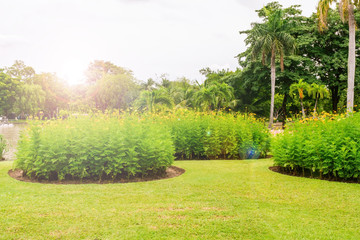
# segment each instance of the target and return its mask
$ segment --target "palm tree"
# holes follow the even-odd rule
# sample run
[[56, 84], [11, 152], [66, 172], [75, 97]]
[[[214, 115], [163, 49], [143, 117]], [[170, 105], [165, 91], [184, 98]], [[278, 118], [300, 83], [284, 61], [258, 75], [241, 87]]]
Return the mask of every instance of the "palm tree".
[[318, 99], [321, 99], [325, 97], [329, 97], [329, 91], [325, 85], [319, 85], [315, 83], [313, 83], [309, 86], [308, 91], [309, 97], [310, 95], [315, 99], [314, 114], [313, 113], [314, 117], [316, 114]]
[[196, 92], [194, 88], [188, 88], [186, 89], [178, 89], [178, 91], [173, 95], [174, 101], [176, 105], [175, 107], [178, 108], [189, 108], [194, 107], [194, 95]]
[[280, 65], [282, 72], [284, 68], [284, 55], [295, 50], [295, 39], [287, 32], [288, 26], [287, 22], [284, 19], [284, 14], [283, 10], [279, 9], [264, 8], [265, 18], [265, 23], [261, 24], [255, 23], [252, 30], [241, 32], [239, 33], [247, 33], [248, 35], [245, 40], [246, 44], [251, 44], [251, 52], [254, 59], [257, 57], [261, 56], [263, 65], [265, 63], [266, 59], [270, 54], [271, 64], [271, 99], [270, 116], [269, 127], [271, 128], [273, 124], [274, 111], [275, 91], [276, 68], [275, 64], [276, 56], [280, 56]]
[[216, 107], [219, 111], [221, 107], [229, 107], [230, 104], [234, 98], [233, 89], [232, 87], [225, 83], [215, 83], [209, 88], [212, 88], [215, 94], [215, 109]]
[[306, 117], [303, 102], [304, 94], [304, 90], [310, 89], [309, 88], [309, 84], [305, 82], [303, 82], [303, 79], [300, 79], [298, 83], [293, 83], [290, 87], [290, 94], [292, 94], [296, 91], [298, 92], [301, 104], [302, 111], [302, 115], [304, 119]]
[[154, 89], [155, 81], [151, 78], [150, 77], [147, 81], [142, 84], [143, 88], [146, 90], [150, 91]]
[[194, 100], [196, 107], [202, 109], [202, 110], [206, 109], [211, 110], [212, 106], [216, 105], [215, 104], [215, 98], [213, 90], [205, 87], [202, 87], [195, 93], [194, 98], [196, 100]]
[[174, 105], [173, 100], [163, 88], [159, 88], [161, 89], [156, 89], [151, 91], [147, 90], [143, 90], [140, 94], [139, 98], [136, 100], [135, 105], [139, 110], [146, 109], [150, 112], [155, 112], [157, 108], [161, 106], [165, 106], [168, 108], [172, 108]]
[[199, 107], [203, 109], [215, 110], [219, 110], [223, 107], [229, 107], [232, 102], [234, 98], [233, 89], [232, 87], [225, 83], [222, 83], [214, 82], [207, 86], [203, 85], [202, 85], [200, 89], [196, 92], [194, 97], [195, 99], [195, 104]]
[[[349, 29], [349, 36], [348, 59], [348, 79], [347, 102], [347, 111], [352, 113], [354, 104], [354, 92], [355, 70], [356, 61], [355, 58], [356, 55], [355, 50], [355, 38], [356, 24], [354, 14], [354, 7], [359, 7], [360, 1], [358, 0], [339, 0], [339, 8], [341, 18], [343, 22], [348, 21]], [[318, 7], [318, 12], [319, 26], [320, 32], [327, 28], [327, 16], [328, 10], [333, 2], [338, 2], [337, 0], [319, 0]]]

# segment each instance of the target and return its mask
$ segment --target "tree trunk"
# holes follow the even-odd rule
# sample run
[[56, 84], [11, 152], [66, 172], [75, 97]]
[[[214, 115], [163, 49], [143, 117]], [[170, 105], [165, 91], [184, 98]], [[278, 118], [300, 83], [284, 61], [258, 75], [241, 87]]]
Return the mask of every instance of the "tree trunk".
[[275, 59], [275, 48], [272, 49], [271, 64], [271, 102], [270, 113], [269, 128], [272, 128], [273, 122], [274, 108], [275, 90], [275, 80], [276, 76]]
[[286, 109], [287, 103], [287, 96], [288, 96], [286, 92], [284, 95], [284, 96], [281, 109], [282, 109], [283, 121], [285, 124], [287, 117], [287, 113]]
[[316, 99], [315, 103], [313, 116], [315, 117], [316, 115], [317, 106], [318, 100], [318, 94], [316, 94]]
[[302, 99], [300, 99], [301, 100], [302, 114], [304, 120], [306, 117], [303, 103]]
[[339, 93], [339, 87], [337, 86], [332, 86], [334, 87], [330, 87], [332, 100], [332, 106], [333, 112], [337, 112], [338, 111], [337, 106], [338, 106], [339, 98], [338, 91]]
[[348, 9], [349, 25], [349, 37], [348, 68], [348, 80], [347, 101], [347, 110], [349, 114], [353, 111], [354, 101], [354, 92], [355, 70], [355, 62], [356, 64], [355, 55], [355, 35], [356, 27], [354, 15], [354, 8], [353, 4], [349, 3]]

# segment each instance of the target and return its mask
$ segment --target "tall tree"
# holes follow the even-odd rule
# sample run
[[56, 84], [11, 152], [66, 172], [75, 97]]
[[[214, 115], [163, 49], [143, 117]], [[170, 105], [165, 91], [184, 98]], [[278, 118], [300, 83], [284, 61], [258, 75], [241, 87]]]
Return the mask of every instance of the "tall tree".
[[348, 54], [348, 28], [347, 24], [342, 23], [339, 12], [337, 10], [329, 9], [327, 13], [327, 21], [328, 31], [318, 32], [318, 16], [314, 14], [304, 23], [303, 28], [298, 30], [299, 34], [298, 43], [298, 52], [303, 55], [311, 59], [312, 63], [307, 64], [306, 72], [312, 73], [312, 78], [316, 77], [323, 84], [327, 86], [331, 94], [331, 107], [326, 108], [329, 110], [338, 111], [338, 105], [342, 95], [346, 94], [347, 82], [347, 66], [343, 64], [347, 62]]
[[349, 31], [348, 61], [348, 79], [347, 102], [347, 111], [352, 113], [354, 105], [354, 94], [355, 72], [356, 59], [355, 58], [356, 54], [355, 41], [356, 27], [356, 23], [354, 13], [354, 6], [359, 7], [360, 1], [358, 0], [338, 0], [340, 1], [332, 0], [320, 0], [318, 4], [318, 8], [319, 28], [322, 32], [327, 26], [327, 14], [331, 4], [334, 2], [339, 2], [339, 10], [341, 17], [342, 21], [348, 21]]
[[42, 89], [40, 85], [28, 83], [24, 83], [19, 86], [16, 97], [16, 101], [14, 105], [14, 109], [17, 113], [21, 113], [20, 114], [23, 119], [26, 115], [30, 115], [35, 116], [38, 112], [38, 111], [42, 109], [45, 98], [45, 93]]
[[59, 110], [60, 109], [67, 109], [70, 102], [70, 91], [66, 85], [62, 80], [57, 77], [55, 73], [41, 73], [39, 74], [35, 74], [34, 78], [34, 82], [39, 85], [40, 85], [45, 95], [42, 108], [46, 117], [52, 118], [55, 117]]
[[245, 40], [246, 44], [250, 44], [251, 53], [254, 59], [260, 56], [264, 65], [268, 57], [270, 57], [271, 79], [271, 95], [270, 114], [269, 127], [272, 127], [273, 123], [274, 115], [275, 93], [276, 67], [276, 57], [279, 56], [281, 70], [284, 70], [284, 55], [295, 50], [295, 40], [288, 32], [289, 25], [287, 21], [284, 20], [284, 12], [282, 9], [274, 8], [269, 4], [263, 8], [263, 11], [259, 11], [259, 17], [264, 18], [264, 24], [254, 23], [252, 25], [253, 29], [240, 32], [248, 35]]
[[26, 66], [24, 62], [20, 60], [16, 60], [14, 64], [10, 67], [4, 69], [6, 69], [6, 73], [9, 75], [13, 78], [15, 78], [22, 82], [31, 83], [33, 83], [33, 79], [35, 75], [35, 71], [32, 67], [28, 66]]
[[17, 91], [18, 93], [20, 82], [19, 84], [19, 79], [10, 77], [9, 75], [3, 72], [3, 70], [0, 70], [0, 115], [4, 115], [9, 116], [10, 113], [13, 112], [13, 108], [16, 101]]
[[107, 109], [125, 109], [129, 107], [131, 103], [136, 97], [138, 94], [138, 86], [135, 84], [133, 75], [123, 74], [119, 74], [115, 75], [111, 74], [105, 74], [101, 79], [97, 81], [95, 85], [90, 88], [89, 94], [94, 100], [97, 108], [103, 111]]
[[95, 83], [99, 80], [105, 75], [116, 75], [123, 74], [132, 76], [132, 71], [116, 65], [108, 61], [100, 60], [94, 60], [96, 61], [90, 63], [87, 70], [86, 70], [85, 74], [87, 78], [87, 82], [90, 83], [94, 84]]

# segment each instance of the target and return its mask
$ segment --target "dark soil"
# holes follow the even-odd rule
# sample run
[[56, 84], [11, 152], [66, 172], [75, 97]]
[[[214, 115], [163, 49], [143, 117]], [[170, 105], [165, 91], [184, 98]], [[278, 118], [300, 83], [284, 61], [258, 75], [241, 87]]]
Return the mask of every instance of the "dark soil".
[[293, 171], [289, 171], [285, 168], [278, 166], [272, 166], [268, 168], [270, 169], [269, 170], [282, 174], [292, 176], [298, 177], [302, 177], [316, 179], [330, 181], [338, 182], [351, 183], [355, 183], [359, 184], [360, 183], [359, 179], [343, 179], [337, 178], [333, 176], [326, 176], [321, 178], [318, 176], [311, 176], [311, 175], [307, 170], [303, 176], [303, 173], [299, 171], [300, 172]]
[[20, 181], [37, 183], [50, 184], [101, 184], [118, 183], [141, 182], [157, 180], [166, 179], [176, 177], [182, 175], [185, 171], [184, 169], [174, 166], [170, 166], [166, 171], [165, 175], [161, 176], [157, 176], [145, 177], [141, 178], [139, 177], [127, 179], [117, 179], [113, 181], [114, 180], [104, 180], [100, 182], [99, 180], [88, 179], [78, 180], [67, 180], [57, 181], [41, 180], [31, 179], [27, 176], [24, 176], [23, 171], [18, 169], [14, 170], [9, 170], [8, 172], [9, 176], [15, 179]]

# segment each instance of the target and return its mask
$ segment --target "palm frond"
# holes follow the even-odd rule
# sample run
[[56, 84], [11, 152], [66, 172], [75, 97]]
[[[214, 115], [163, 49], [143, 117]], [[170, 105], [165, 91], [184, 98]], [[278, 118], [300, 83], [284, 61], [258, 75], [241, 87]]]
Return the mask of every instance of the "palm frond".
[[336, 0], [320, 0], [318, 4], [317, 10], [317, 14], [319, 21], [319, 26], [318, 24], [319, 29], [321, 32], [327, 29], [327, 21], [328, 11], [330, 7], [330, 5]]

